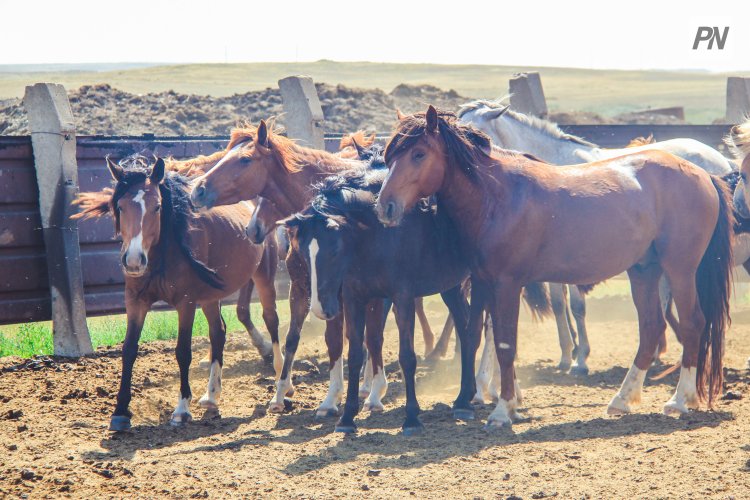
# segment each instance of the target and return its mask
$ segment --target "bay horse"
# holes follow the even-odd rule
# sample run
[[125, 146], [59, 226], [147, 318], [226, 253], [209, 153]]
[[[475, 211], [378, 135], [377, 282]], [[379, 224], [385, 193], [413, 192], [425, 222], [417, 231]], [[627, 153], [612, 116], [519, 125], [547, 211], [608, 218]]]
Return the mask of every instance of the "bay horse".
[[[602, 148], [579, 137], [564, 132], [553, 122], [514, 111], [500, 99], [496, 101], [477, 100], [461, 106], [458, 115], [462, 123], [470, 124], [490, 137], [494, 144], [502, 148], [526, 152], [555, 165], [569, 165], [613, 158], [624, 155], [655, 149], [666, 151], [693, 163], [710, 173], [722, 176], [732, 171], [732, 163], [714, 148], [690, 138], [682, 138], [655, 142], [652, 137], [635, 139], [626, 148], [616, 149]], [[550, 283], [550, 291], [557, 324], [561, 353], [559, 369], [582, 375], [588, 374], [587, 359], [591, 351], [587, 331], [585, 317], [586, 312], [585, 295], [579, 287]], [[570, 311], [576, 322], [578, 342], [577, 348], [573, 337], [577, 334], [568, 317], [568, 300], [565, 287], [570, 291]], [[666, 351], [666, 335], [659, 341], [657, 357]], [[666, 306], [669, 289], [663, 281], [662, 286], [662, 305]]]
[[238, 290], [244, 290], [240, 302], [249, 301], [248, 284], [253, 280], [258, 287], [265, 321], [272, 339], [278, 344], [278, 318], [276, 314], [274, 279], [276, 267], [275, 241], [269, 240], [265, 246], [254, 245], [244, 237], [244, 228], [251, 215], [252, 206], [244, 204], [218, 208], [201, 214], [194, 213], [189, 200], [189, 179], [179, 173], [166, 170], [164, 159], [157, 159], [152, 168], [144, 157], [133, 157], [116, 165], [107, 158], [107, 164], [115, 183], [114, 189], [99, 193], [83, 193], [76, 199], [82, 210], [75, 218], [98, 217], [109, 213], [113, 218], [116, 233], [122, 236], [121, 262], [125, 276], [125, 300], [127, 319], [127, 331], [123, 346], [121, 381], [115, 410], [110, 422], [110, 430], [122, 431], [130, 428], [132, 414], [130, 410], [132, 370], [137, 356], [138, 342], [146, 316], [154, 302], [162, 300], [175, 308], [178, 315], [178, 338], [175, 352], [180, 371], [180, 392], [177, 406], [169, 423], [180, 426], [192, 420], [190, 407], [192, 396], [189, 380], [192, 330], [196, 307], [201, 306], [208, 320], [211, 349], [211, 366], [207, 390], [199, 402], [202, 408], [217, 410], [220, 396], [226, 325], [221, 315], [220, 300]]
[[[312, 198], [314, 184], [333, 174], [365, 166], [364, 161], [300, 146], [276, 132], [262, 119], [259, 126], [234, 129], [224, 155], [214, 168], [195, 180], [190, 198], [196, 207], [205, 208], [234, 203], [244, 199], [262, 197], [261, 206], [265, 212], [257, 211], [258, 215], [247, 231], [251, 241], [260, 242], [273, 228], [258, 223], [259, 220], [272, 220], [274, 216], [287, 217], [306, 208]], [[310, 308], [310, 276], [306, 263], [297, 252], [289, 251], [286, 262], [291, 282], [289, 297], [291, 315], [289, 328], [286, 339], [283, 366], [277, 373], [277, 390], [269, 405], [269, 411], [280, 412], [284, 410], [283, 397], [294, 393], [291, 384], [291, 369], [302, 326]], [[343, 395], [343, 324], [340, 314], [326, 322], [325, 339], [329, 355], [329, 392], [315, 414], [320, 417], [338, 414], [338, 405]]]
[[620, 388], [608, 406], [608, 414], [625, 414], [640, 400], [643, 382], [666, 324], [659, 298], [659, 279], [666, 274], [679, 316], [678, 333], [683, 345], [679, 383], [673, 396], [664, 406], [665, 413], [685, 413], [707, 399], [710, 406], [722, 387], [724, 334], [728, 322], [732, 258], [731, 246], [733, 217], [725, 183], [687, 161], [662, 151], [650, 150], [593, 163], [562, 167], [550, 165], [523, 154], [492, 147], [489, 136], [458, 121], [457, 116], [428, 107], [428, 111], [401, 119], [385, 150], [389, 172], [377, 200], [378, 217], [385, 225], [397, 226], [422, 197], [437, 195], [438, 205], [452, 218], [468, 251], [474, 289], [479, 284], [487, 292], [477, 297], [487, 301], [493, 323], [496, 352], [501, 368], [501, 396], [487, 423], [488, 427], [510, 425], [517, 416], [514, 369], [520, 291], [525, 282], [540, 281], [591, 285], [627, 270], [639, 319], [640, 342], [636, 357]]

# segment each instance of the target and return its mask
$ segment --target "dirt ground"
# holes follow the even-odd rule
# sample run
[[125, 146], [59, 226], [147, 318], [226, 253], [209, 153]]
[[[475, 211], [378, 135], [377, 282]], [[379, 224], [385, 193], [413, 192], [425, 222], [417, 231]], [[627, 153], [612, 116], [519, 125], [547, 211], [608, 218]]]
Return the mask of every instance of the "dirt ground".
[[[308, 361], [297, 372], [293, 410], [281, 415], [267, 414], [264, 409], [271, 396], [273, 372], [250, 347], [246, 335], [235, 332], [228, 341], [220, 419], [201, 420], [203, 411], [193, 404], [194, 423], [175, 429], [166, 423], [177, 397], [177, 370], [171, 341], [144, 345], [134, 371], [133, 431], [114, 435], [107, 430], [119, 378], [119, 348], [100, 350], [95, 356], [75, 362], [43, 358], [26, 362], [5, 358], [0, 365], [0, 496], [147, 497], [336, 497], [625, 498], [750, 497], [750, 376], [744, 363], [750, 354], [750, 325], [735, 323], [728, 336], [726, 352], [727, 387], [735, 398], [718, 401], [713, 412], [699, 411], [679, 419], [664, 416], [659, 412], [676, 385], [676, 375], [647, 383], [639, 412], [622, 418], [604, 417], [605, 407], [623, 378], [637, 347], [637, 325], [630, 313], [607, 313], [597, 301], [591, 300], [591, 375], [587, 379], [561, 373], [555, 368], [559, 351], [553, 321], [536, 325], [524, 319], [520, 328], [519, 376], [525, 392], [524, 411], [531, 419], [508, 430], [488, 432], [482, 428], [492, 406], [479, 407], [476, 422], [454, 422], [449, 406], [457, 391], [457, 366], [447, 360], [434, 367], [420, 366], [418, 386], [426, 433], [413, 437], [400, 436], [404, 399], [397, 364], [397, 341], [392, 321], [387, 329], [385, 355], [390, 385], [383, 414], [359, 414], [359, 433], [352, 438], [333, 432], [334, 421], [315, 421], [312, 414], [325, 393], [328, 367], [319, 321], [305, 325], [299, 359]], [[190, 374], [196, 401], [204, 391], [208, 371], [195, 367]], [[444, 317], [444, 306], [430, 300], [427, 311], [436, 330]], [[207, 339], [195, 339], [195, 364], [206, 348]], [[677, 360], [678, 347], [673, 338], [666, 361]], [[423, 343], [417, 332], [418, 353]]]

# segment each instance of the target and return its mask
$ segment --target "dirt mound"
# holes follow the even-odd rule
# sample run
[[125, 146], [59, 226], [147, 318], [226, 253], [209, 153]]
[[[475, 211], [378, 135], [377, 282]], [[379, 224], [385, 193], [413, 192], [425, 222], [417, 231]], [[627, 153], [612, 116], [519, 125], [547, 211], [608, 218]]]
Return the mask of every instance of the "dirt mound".
[[[223, 97], [179, 94], [173, 91], [137, 95], [116, 89], [107, 84], [85, 85], [68, 93], [76, 123], [80, 135], [139, 135], [145, 133], [160, 135], [226, 135], [233, 126], [245, 120], [256, 122], [263, 118], [282, 115], [283, 111], [279, 89], [268, 89]], [[431, 86], [399, 85], [390, 95], [378, 89], [363, 89], [319, 83], [317, 89], [326, 120], [324, 126], [328, 133], [346, 133], [362, 128], [372, 131], [389, 131], [395, 119], [396, 107], [410, 113], [422, 108], [427, 103], [433, 103], [446, 109], [454, 109], [471, 99], [452, 90], [447, 92]], [[0, 107], [0, 135], [28, 135], [28, 122], [21, 100], [7, 100]], [[282, 116], [279, 121], [283, 125], [284, 120]]]
[[[164, 136], [185, 135], [225, 135], [237, 124], [247, 120], [254, 122], [273, 116], [280, 116], [279, 123], [284, 124], [282, 100], [278, 89], [268, 89], [223, 97], [180, 94], [173, 91], [143, 94], [133, 94], [116, 89], [107, 84], [84, 85], [68, 93], [79, 135], [140, 135], [146, 133]], [[430, 85], [400, 84], [389, 93], [376, 89], [366, 89], [318, 83], [317, 89], [325, 117], [324, 128], [327, 133], [346, 133], [360, 129], [388, 133], [394, 124], [396, 108], [406, 113], [421, 111], [430, 103], [446, 110], [454, 110], [472, 99], [452, 90], [446, 91]], [[567, 111], [551, 113], [550, 119], [558, 123], [573, 124], [647, 123], [684, 123], [676, 118], [662, 115], [653, 115], [654, 119], [644, 118], [644, 112], [619, 115], [612, 118], [589, 112]], [[0, 135], [28, 135], [28, 120], [20, 99], [0, 100]]]

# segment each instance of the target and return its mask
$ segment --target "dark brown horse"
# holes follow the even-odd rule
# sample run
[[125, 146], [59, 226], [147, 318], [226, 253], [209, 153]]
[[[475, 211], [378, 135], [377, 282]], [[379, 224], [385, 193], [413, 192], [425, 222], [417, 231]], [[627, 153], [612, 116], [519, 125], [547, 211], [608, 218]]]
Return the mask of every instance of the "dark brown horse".
[[[333, 174], [365, 166], [364, 162], [319, 150], [300, 146], [275, 132], [262, 120], [258, 128], [247, 127], [235, 129], [222, 159], [208, 172], [196, 180], [191, 196], [194, 206], [208, 208], [220, 205], [235, 203], [241, 200], [261, 197], [261, 209], [246, 232], [254, 242], [260, 242], [271, 229], [268, 225], [259, 224], [258, 220], [271, 220], [274, 216], [287, 217], [304, 209], [312, 198], [314, 184]], [[310, 307], [310, 278], [307, 265], [297, 252], [289, 252], [286, 262], [291, 281], [289, 300], [291, 312], [290, 324], [286, 342], [284, 366], [277, 376], [277, 392], [269, 404], [269, 410], [276, 412], [283, 411], [283, 397], [293, 392], [291, 385], [291, 364], [302, 326]], [[326, 322], [325, 338], [329, 354], [330, 378], [329, 393], [317, 411], [318, 416], [336, 415], [343, 392], [343, 364], [341, 358], [344, 340], [341, 314]], [[423, 333], [431, 335], [431, 331], [423, 328]]]
[[640, 344], [635, 360], [620, 389], [607, 408], [610, 414], [628, 413], [639, 400], [644, 379], [666, 325], [660, 304], [658, 282], [664, 272], [669, 281], [679, 316], [678, 332], [683, 344], [680, 381], [675, 393], [663, 409], [668, 413], [685, 413], [707, 397], [709, 405], [722, 386], [723, 341], [728, 318], [732, 257], [732, 215], [724, 182], [686, 161], [660, 151], [647, 151], [584, 165], [555, 167], [518, 153], [493, 148], [487, 136], [466, 125], [459, 125], [454, 114], [438, 112], [431, 105], [425, 113], [402, 118], [385, 151], [390, 172], [380, 193], [377, 205], [381, 221], [394, 226], [425, 196], [437, 195], [438, 203], [453, 219], [469, 252], [474, 287], [485, 288], [494, 328], [494, 339], [501, 368], [501, 397], [487, 424], [491, 426], [510, 425], [516, 414], [514, 363], [516, 353], [518, 312], [521, 287], [532, 280], [590, 285], [627, 270], [639, 318]]
[[220, 309], [220, 300], [238, 290], [245, 289], [252, 278], [258, 287], [265, 321], [274, 342], [278, 347], [278, 318], [276, 314], [274, 280], [277, 254], [273, 238], [265, 247], [252, 244], [245, 238], [244, 231], [253, 207], [242, 204], [218, 208], [199, 215], [193, 212], [189, 199], [189, 179], [175, 172], [167, 172], [164, 161], [159, 158], [151, 169], [142, 157], [137, 157], [126, 166], [107, 163], [116, 183], [113, 190], [101, 193], [83, 193], [78, 200], [83, 210], [77, 217], [95, 217], [112, 214], [116, 231], [123, 239], [121, 258], [125, 277], [125, 301], [128, 324], [123, 347], [122, 377], [115, 410], [110, 423], [110, 430], [121, 431], [129, 428], [132, 414], [129, 410], [133, 366], [137, 356], [138, 342], [146, 315], [155, 301], [163, 300], [177, 309], [179, 323], [176, 355], [180, 370], [180, 397], [171, 420], [172, 425], [181, 425], [191, 420], [190, 406], [192, 395], [188, 379], [191, 360], [191, 337], [196, 306], [201, 305], [208, 321], [211, 346], [211, 367], [207, 391], [200, 401], [201, 407], [218, 410], [226, 328]]

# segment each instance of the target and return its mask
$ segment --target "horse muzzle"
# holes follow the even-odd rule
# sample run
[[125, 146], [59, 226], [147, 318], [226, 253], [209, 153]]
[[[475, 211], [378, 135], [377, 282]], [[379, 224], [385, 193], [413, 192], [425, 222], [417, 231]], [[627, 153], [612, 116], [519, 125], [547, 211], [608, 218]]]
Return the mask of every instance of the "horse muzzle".
[[246, 235], [251, 242], [258, 245], [262, 244], [266, 238], [267, 232], [260, 224], [253, 224], [252, 222], [246, 227], [245, 231]]
[[144, 276], [148, 266], [148, 259], [145, 254], [142, 253], [138, 255], [133, 256], [126, 252], [122, 257], [122, 262], [123, 270], [126, 276], [135, 278]]
[[384, 226], [389, 227], [399, 226], [403, 217], [404, 211], [403, 205], [394, 201], [389, 201], [382, 203], [379, 201], [376, 206], [377, 215], [379, 220]]
[[201, 181], [196, 185], [194, 186], [191, 192], [190, 197], [191, 202], [195, 208], [206, 210], [212, 208], [213, 204], [215, 201], [216, 197], [215, 193], [207, 188], [205, 181]]

